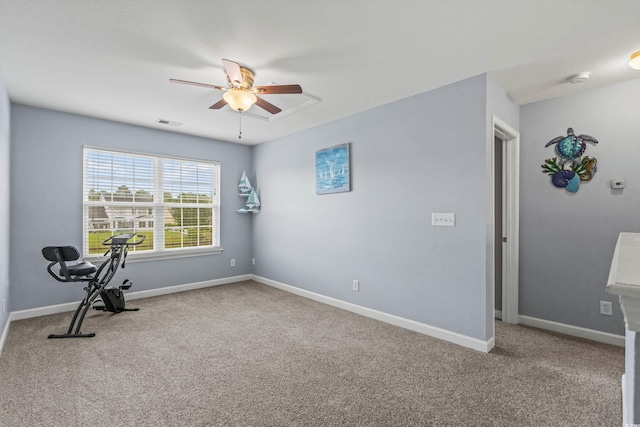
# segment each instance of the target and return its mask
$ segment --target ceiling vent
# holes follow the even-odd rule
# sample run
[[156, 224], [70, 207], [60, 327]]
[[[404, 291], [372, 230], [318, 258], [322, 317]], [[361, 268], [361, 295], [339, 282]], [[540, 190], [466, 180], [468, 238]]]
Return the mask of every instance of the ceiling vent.
[[156, 122], [157, 123], [164, 125], [167, 125], [177, 127], [181, 126], [183, 123], [173, 121], [162, 119], [157, 119]]

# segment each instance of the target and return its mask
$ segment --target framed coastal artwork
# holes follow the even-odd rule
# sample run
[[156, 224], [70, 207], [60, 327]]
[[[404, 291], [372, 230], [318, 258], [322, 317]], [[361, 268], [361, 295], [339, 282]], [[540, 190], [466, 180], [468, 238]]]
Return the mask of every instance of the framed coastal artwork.
[[327, 194], [351, 191], [350, 168], [350, 142], [336, 146], [316, 151], [316, 194]]

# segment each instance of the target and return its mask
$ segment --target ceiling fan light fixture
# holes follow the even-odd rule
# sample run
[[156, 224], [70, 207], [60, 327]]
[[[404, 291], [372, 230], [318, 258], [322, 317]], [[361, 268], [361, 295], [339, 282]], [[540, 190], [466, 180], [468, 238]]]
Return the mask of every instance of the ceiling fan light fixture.
[[640, 51], [637, 51], [631, 55], [628, 64], [631, 68], [638, 70], [640, 70]]
[[244, 90], [238, 89], [231, 89], [223, 94], [223, 98], [232, 109], [238, 111], [247, 111], [252, 105], [256, 103], [257, 97], [252, 93]]

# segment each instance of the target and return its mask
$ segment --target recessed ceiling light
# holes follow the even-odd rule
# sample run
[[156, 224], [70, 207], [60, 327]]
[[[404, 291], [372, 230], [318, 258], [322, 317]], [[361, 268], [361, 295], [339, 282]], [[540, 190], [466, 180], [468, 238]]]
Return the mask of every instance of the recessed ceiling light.
[[581, 83], [589, 79], [591, 73], [587, 72], [582, 72], [580, 73], [579, 73], [569, 77], [569, 79], [568, 79], [570, 83], [575, 84]]
[[628, 63], [631, 68], [638, 70], [640, 70], [640, 51], [637, 51], [631, 55], [630, 58], [629, 63]]

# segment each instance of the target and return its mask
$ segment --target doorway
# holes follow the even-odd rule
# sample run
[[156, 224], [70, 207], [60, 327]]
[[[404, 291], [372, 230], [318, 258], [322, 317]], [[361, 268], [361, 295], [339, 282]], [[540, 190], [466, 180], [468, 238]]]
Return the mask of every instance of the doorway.
[[519, 220], [519, 133], [494, 115], [493, 120], [493, 216], [493, 249], [492, 253], [493, 289], [493, 299], [494, 317], [498, 318], [507, 323], [519, 324], [518, 311]]
[[506, 141], [494, 134], [494, 313], [495, 319], [502, 320], [503, 292], [503, 246], [505, 234], [503, 216], [504, 218], [504, 208], [503, 197], [505, 188], [504, 175], [504, 152], [506, 149]]

